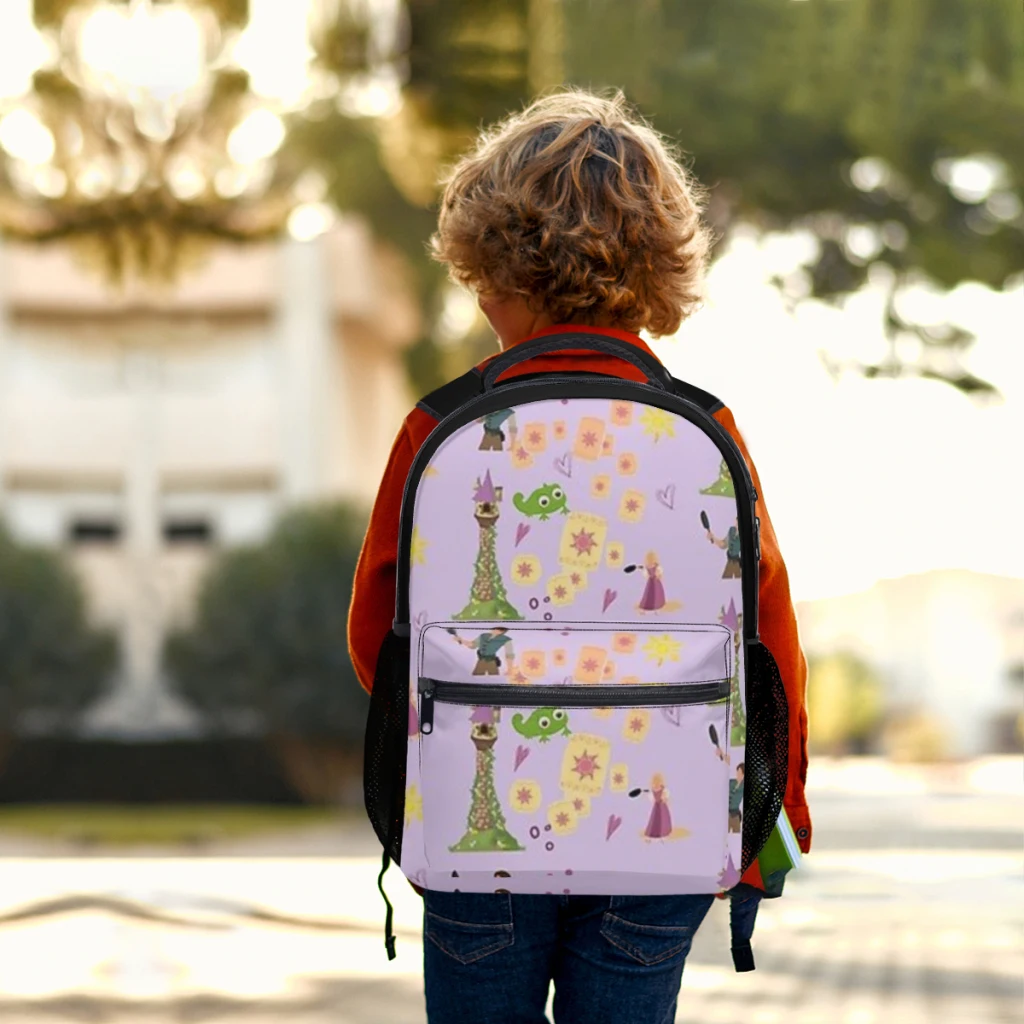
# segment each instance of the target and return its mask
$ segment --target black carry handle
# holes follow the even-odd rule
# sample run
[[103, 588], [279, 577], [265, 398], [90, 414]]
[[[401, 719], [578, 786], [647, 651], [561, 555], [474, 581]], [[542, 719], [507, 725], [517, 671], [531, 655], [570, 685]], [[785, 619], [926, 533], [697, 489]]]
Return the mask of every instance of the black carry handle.
[[590, 333], [571, 333], [567, 332], [542, 337], [519, 343], [497, 356], [488, 366], [483, 377], [483, 387], [485, 392], [493, 389], [497, 383], [497, 378], [513, 366], [542, 354], [562, 350], [585, 349], [603, 353], [630, 363], [642, 371], [650, 384], [672, 393], [674, 389], [671, 375], [659, 361], [636, 346], [618, 338]]

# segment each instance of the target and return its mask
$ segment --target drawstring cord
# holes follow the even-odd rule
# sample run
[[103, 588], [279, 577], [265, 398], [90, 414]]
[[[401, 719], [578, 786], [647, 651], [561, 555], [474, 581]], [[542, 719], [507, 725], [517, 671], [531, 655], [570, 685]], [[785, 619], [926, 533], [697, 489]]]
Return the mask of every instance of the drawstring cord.
[[390, 864], [389, 852], [385, 851], [382, 858], [382, 866], [378, 877], [377, 886], [386, 906], [385, 929], [385, 945], [389, 962], [396, 958], [395, 941], [393, 930], [393, 907], [383, 887], [384, 876]]

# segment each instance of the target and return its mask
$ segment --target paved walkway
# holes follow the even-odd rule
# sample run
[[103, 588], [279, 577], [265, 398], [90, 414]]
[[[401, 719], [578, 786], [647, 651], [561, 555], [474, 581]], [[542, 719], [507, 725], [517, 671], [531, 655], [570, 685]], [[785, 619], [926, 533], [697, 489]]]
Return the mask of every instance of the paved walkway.
[[[10, 857], [0, 864], [0, 1021], [24, 1024], [199, 1022], [266, 1024], [423, 1024], [418, 899], [395, 872], [389, 884], [397, 905], [399, 959], [390, 965], [383, 955], [373, 839], [361, 830], [352, 834], [310, 833], [285, 856], [285, 841], [264, 839], [220, 857], [64, 858], [56, 856]], [[823, 766], [814, 778], [815, 853], [791, 880], [785, 899], [763, 906], [756, 940], [757, 972], [736, 976], [729, 965], [726, 907], [719, 902], [697, 937], [684, 977], [678, 1021], [688, 1024], [990, 1024], [1023, 1021], [1024, 931], [1021, 918], [1024, 905], [1024, 772], [1019, 761], [981, 768], [981, 782], [897, 772], [875, 763]], [[331, 849], [331, 842], [343, 842], [347, 857]]]

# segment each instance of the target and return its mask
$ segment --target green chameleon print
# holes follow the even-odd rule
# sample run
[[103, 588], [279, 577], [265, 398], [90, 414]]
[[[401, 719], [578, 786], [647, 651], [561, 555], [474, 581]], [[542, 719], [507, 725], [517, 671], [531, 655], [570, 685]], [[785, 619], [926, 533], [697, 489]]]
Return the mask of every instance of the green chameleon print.
[[567, 506], [567, 496], [558, 484], [550, 483], [538, 487], [527, 498], [519, 491], [513, 497], [513, 503], [516, 509], [525, 516], [532, 517], [537, 516], [543, 522], [556, 512], [560, 512], [564, 515], [568, 515], [570, 511]]
[[548, 742], [552, 735], [572, 735], [569, 728], [568, 715], [563, 708], [542, 707], [535, 709], [526, 720], [520, 712], [512, 717], [512, 726], [519, 734], [528, 739], [537, 739], [542, 743]]

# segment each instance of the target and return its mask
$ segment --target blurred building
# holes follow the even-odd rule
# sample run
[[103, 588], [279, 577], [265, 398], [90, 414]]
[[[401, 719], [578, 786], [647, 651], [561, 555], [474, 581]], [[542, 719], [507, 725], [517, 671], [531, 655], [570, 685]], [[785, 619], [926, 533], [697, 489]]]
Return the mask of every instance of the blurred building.
[[883, 581], [864, 592], [798, 604], [797, 610], [802, 643], [808, 655], [824, 655], [841, 651], [854, 652], [879, 671], [887, 687], [885, 701], [889, 711], [921, 711], [933, 717], [948, 738], [951, 756], [970, 756], [990, 751], [997, 743], [1002, 724], [1020, 714], [1024, 692], [1024, 581], [961, 570], [941, 570]]
[[192, 714], [169, 695], [160, 678], [160, 648], [167, 625], [187, 614], [201, 573], [218, 546], [259, 542], [288, 504], [335, 497], [370, 501], [396, 429], [409, 404], [401, 352], [419, 333], [418, 307], [404, 279], [401, 261], [376, 244], [362, 221], [344, 220], [314, 242], [285, 241], [252, 248], [224, 248], [167, 294], [111, 291], [63, 250], [8, 246], [0, 252], [0, 511], [16, 539], [68, 549], [85, 580], [95, 617], [116, 626], [124, 639], [124, 668], [115, 694], [90, 716], [90, 732], [163, 735], [193, 729]]

